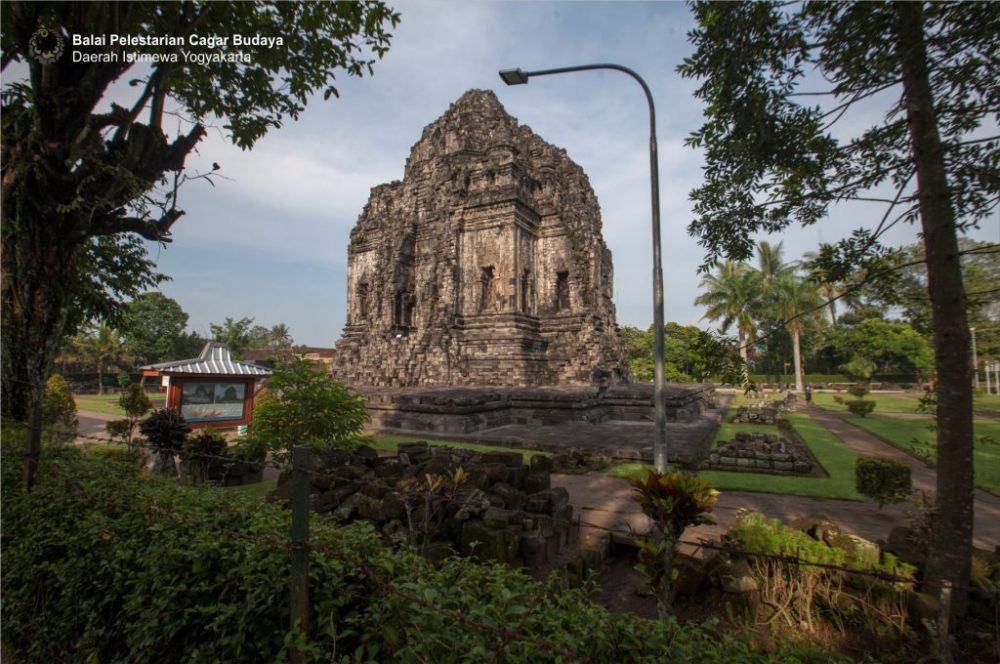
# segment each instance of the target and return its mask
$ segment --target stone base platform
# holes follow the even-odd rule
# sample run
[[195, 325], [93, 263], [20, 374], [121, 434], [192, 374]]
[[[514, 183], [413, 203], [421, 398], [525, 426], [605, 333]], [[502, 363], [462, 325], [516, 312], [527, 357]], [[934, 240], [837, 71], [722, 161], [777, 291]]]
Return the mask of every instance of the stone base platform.
[[[517, 447], [561, 451], [575, 448], [620, 459], [652, 461], [653, 418], [653, 385], [641, 383], [611, 386], [605, 389], [585, 386], [526, 388], [449, 387], [443, 388], [402, 388], [361, 390], [367, 398], [371, 419], [369, 431], [467, 440]], [[668, 384], [666, 392], [668, 460], [693, 468], [705, 458], [719, 421], [718, 413], [714, 409], [715, 394], [713, 386], [700, 384]]]

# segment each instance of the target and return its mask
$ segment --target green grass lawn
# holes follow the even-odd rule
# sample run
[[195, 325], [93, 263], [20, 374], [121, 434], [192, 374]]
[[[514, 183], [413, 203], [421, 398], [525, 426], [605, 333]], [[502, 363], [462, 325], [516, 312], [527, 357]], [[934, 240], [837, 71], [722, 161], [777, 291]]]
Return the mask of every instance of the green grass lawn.
[[719, 441], [726, 441], [734, 439], [736, 433], [742, 431], [751, 432], [778, 433], [778, 427], [773, 425], [750, 423], [724, 423], [720, 425], [711, 446], [714, 450]]
[[[98, 395], [87, 394], [85, 395], [73, 395], [74, 400], [78, 410], [83, 410], [124, 417], [125, 413], [118, 405], [119, 394], [112, 394]], [[163, 407], [165, 400], [165, 394], [153, 392], [147, 394], [153, 404], [153, 408]]]
[[[876, 402], [875, 413], [883, 412], [906, 413], [918, 413], [919, 395], [915, 393], [870, 393], [863, 398]], [[831, 392], [814, 392], [812, 396], [813, 403], [825, 409], [841, 412], [848, 412], [847, 406], [836, 402], [834, 397], [838, 396], [845, 400], [855, 400], [854, 396], [846, 392], [835, 393]]]
[[[930, 420], [906, 420], [873, 415], [865, 418], [851, 416], [844, 418], [849, 422], [873, 434], [896, 447], [911, 454], [916, 450], [918, 456], [929, 455], [932, 459], [936, 453], [935, 433], [930, 428]], [[975, 440], [973, 453], [975, 470], [976, 485], [1000, 496], [1000, 421], [975, 420]], [[982, 440], [986, 436], [993, 440]]]
[[1000, 413], [1000, 395], [990, 395], [982, 394], [974, 397], [974, 410], [979, 411], [988, 411], [994, 413]]
[[[857, 455], [838, 438], [806, 414], [789, 414], [785, 418], [804, 440], [816, 458], [830, 476], [825, 478], [788, 476], [724, 471], [701, 471], [697, 474], [718, 490], [743, 491], [859, 501], [865, 500], [854, 488], [854, 468]], [[635, 463], [616, 466], [608, 471], [612, 476], [627, 477], [638, 473], [644, 466]], [[724, 427], [741, 425], [723, 425]]]

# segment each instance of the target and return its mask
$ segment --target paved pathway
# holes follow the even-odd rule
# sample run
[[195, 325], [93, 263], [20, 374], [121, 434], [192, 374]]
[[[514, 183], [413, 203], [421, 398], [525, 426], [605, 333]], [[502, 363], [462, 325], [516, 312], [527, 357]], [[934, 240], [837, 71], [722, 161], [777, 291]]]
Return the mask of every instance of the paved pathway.
[[[729, 528], [740, 509], [749, 509], [786, 521], [812, 514], [825, 514], [849, 532], [872, 540], [885, 539], [893, 527], [906, 524], [914, 509], [906, 504], [887, 507], [880, 511], [872, 502], [867, 503], [725, 490], [713, 512], [717, 525], [688, 528], [683, 539], [693, 541], [701, 537], [715, 538]], [[553, 476], [553, 486], [565, 486], [570, 495], [570, 501], [582, 523], [607, 528], [617, 527], [626, 521], [639, 531], [648, 528], [647, 520], [632, 497], [633, 493], [627, 481], [600, 473], [576, 476], [566, 475]], [[858, 453], [893, 457], [910, 464], [915, 488], [934, 490], [935, 472], [915, 459], [827, 411], [811, 407], [810, 414]], [[1000, 544], [1000, 498], [978, 489], [975, 494], [975, 546], [991, 549]]]

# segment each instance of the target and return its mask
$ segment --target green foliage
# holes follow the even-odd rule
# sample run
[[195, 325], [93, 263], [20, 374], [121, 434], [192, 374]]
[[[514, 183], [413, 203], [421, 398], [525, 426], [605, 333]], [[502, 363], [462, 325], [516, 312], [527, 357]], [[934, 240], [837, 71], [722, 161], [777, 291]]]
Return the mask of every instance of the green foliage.
[[848, 387], [848, 393], [859, 399], [863, 399], [870, 391], [870, 386], [866, 383], [858, 383]]
[[662, 474], [654, 470], [648, 470], [641, 479], [633, 478], [629, 480], [635, 491], [635, 498], [645, 514], [651, 518], [659, 538], [641, 540], [637, 568], [656, 592], [660, 617], [665, 619], [672, 604], [673, 559], [678, 541], [686, 527], [715, 522], [709, 515], [718, 498], [719, 492], [712, 489], [710, 485], [693, 474], [679, 471], [675, 469]]
[[884, 505], [898, 503], [909, 497], [912, 491], [911, 467], [907, 464], [887, 457], [859, 457], [855, 467], [856, 479], [856, 487], [859, 493], [876, 501], [881, 509]]
[[145, 436], [150, 447], [158, 456], [158, 470], [167, 473], [175, 472], [174, 456], [182, 451], [186, 437], [191, 430], [177, 411], [170, 409], [160, 409], [152, 412], [140, 425], [140, 431]]
[[75, 438], [78, 426], [77, 409], [69, 384], [60, 374], [52, 374], [46, 382], [42, 406], [42, 426], [52, 431], [46, 432], [46, 436], [52, 439], [67, 442]]
[[876, 405], [876, 401], [868, 400], [859, 399], [855, 400], [845, 400], [844, 403], [850, 413], [860, 417], [865, 417], [873, 412]]
[[132, 383], [120, 395], [118, 401], [119, 406], [126, 414], [129, 418], [138, 418], [144, 416], [152, 407], [150, 399], [141, 385], [136, 383]]
[[[768, 519], [758, 512], [747, 512], [740, 516], [728, 532], [726, 538], [747, 551], [771, 555], [794, 556], [808, 562], [843, 566], [846, 562], [846, 553], [843, 549], [831, 547], [822, 541], [814, 539], [803, 531], [785, 526], [777, 519]], [[803, 573], [811, 574], [822, 573], [821, 568], [806, 566], [801, 567]]]
[[651, 518], [658, 528], [673, 539], [678, 539], [686, 527], [714, 522], [708, 514], [718, 499], [719, 492], [714, 490], [706, 481], [699, 479], [696, 475], [674, 469], [662, 474], [649, 470], [642, 479], [629, 480], [636, 492], [635, 498], [645, 514]]
[[888, 322], [879, 318], [867, 318], [852, 326], [842, 326], [828, 336], [828, 342], [840, 353], [851, 358], [842, 368], [852, 376], [867, 381], [877, 372], [902, 374], [918, 379], [928, 376], [933, 371], [933, 356], [927, 340], [909, 325], [901, 322]]
[[118, 405], [125, 413], [125, 419], [110, 422], [106, 424], [106, 430], [112, 438], [117, 438], [128, 445], [130, 450], [134, 442], [134, 436], [140, 419], [146, 415], [151, 409], [152, 405], [149, 398], [141, 384], [134, 383], [127, 386], [119, 396]]
[[210, 426], [207, 426], [191, 434], [184, 442], [182, 447], [182, 451], [185, 456], [189, 456], [197, 460], [199, 456], [203, 455], [210, 456], [222, 456], [227, 450], [227, 442], [225, 436], [220, 433]]
[[184, 354], [184, 331], [188, 321], [188, 316], [176, 301], [157, 291], [151, 291], [140, 295], [128, 303], [122, 328], [126, 346], [137, 364], [144, 365], [192, 357], [193, 354]]
[[[293, 642], [302, 645], [307, 661], [462, 662], [498, 659], [526, 664], [578, 660], [597, 662], [664, 662], [718, 662], [723, 664], [843, 661], [821, 650], [783, 649], [774, 655], [757, 654], [744, 642], [706, 626], [648, 622], [626, 613], [611, 613], [587, 599], [586, 589], [565, 591], [558, 580], [542, 583], [504, 565], [481, 565], [456, 556], [435, 567], [408, 548], [390, 549], [367, 524], [340, 527], [324, 517], [311, 515], [310, 586], [311, 629], [307, 635], [288, 629], [288, 601], [290, 512], [239, 491], [181, 486], [158, 477], [143, 477], [133, 468], [74, 450], [58, 450], [44, 457], [37, 486], [26, 495], [17, 480], [19, 459], [3, 459], [2, 505], [5, 541], [2, 552], [4, 649], [12, 660], [30, 662], [286, 662]], [[72, 475], [79, 490], [68, 490], [65, 476]], [[361, 562], [380, 582], [376, 583], [360, 569]]]
[[[2, 103], [4, 174], [0, 196], [2, 207], [2, 337], [17, 350], [2, 355], [3, 415], [24, 420], [62, 338], [87, 320], [99, 319], [118, 326], [123, 316], [122, 302], [163, 281], [143, 242], [170, 243], [172, 226], [183, 214], [177, 194], [190, 179], [209, 179], [218, 166], [205, 173], [185, 173], [185, 161], [207, 133], [206, 125], [218, 127], [241, 149], [250, 149], [267, 132], [300, 115], [311, 98], [336, 96], [335, 77], [371, 75], [375, 62], [385, 54], [400, 15], [382, 2], [282, 3], [260, 0], [235, 3], [194, 2], [165, 5], [138, 3], [121, 12], [117, 3], [95, 2], [82, 6], [64, 3], [3, 3], [0, 34], [5, 72], [17, 72], [4, 85]], [[29, 36], [43, 24], [60, 32], [65, 42], [73, 35], [102, 34], [173, 36], [181, 43], [153, 49], [164, 58], [155, 63], [75, 63], [69, 53], [44, 67], [29, 55]], [[249, 46], [252, 63], [222, 58], [196, 64], [184, 62], [189, 54], [204, 58], [228, 50], [216, 44], [191, 44], [193, 35], [241, 35], [283, 40], [268, 46]], [[170, 122], [170, 115], [180, 113], [187, 122]], [[229, 54], [244, 50], [230, 42]], [[22, 66], [8, 70], [10, 62], [23, 62]], [[114, 88], [116, 103], [107, 102]]]
[[210, 324], [210, 330], [214, 341], [218, 341], [226, 344], [235, 359], [242, 359], [244, 352], [253, 345], [254, 339], [252, 334], [254, 318], [246, 317], [236, 320], [230, 317], [226, 317], [222, 324]]
[[120, 463], [135, 467], [141, 467], [143, 460], [143, 456], [141, 450], [130, 450], [129, 448], [111, 444], [89, 444], [84, 448], [88, 454], [94, 455]]
[[368, 418], [365, 399], [350, 388], [332, 378], [325, 369], [305, 360], [297, 359], [287, 366], [276, 370], [269, 379], [269, 392], [257, 399], [250, 429], [251, 436], [262, 441], [272, 450], [289, 453], [294, 445], [306, 444], [319, 448], [348, 445], [361, 431]]

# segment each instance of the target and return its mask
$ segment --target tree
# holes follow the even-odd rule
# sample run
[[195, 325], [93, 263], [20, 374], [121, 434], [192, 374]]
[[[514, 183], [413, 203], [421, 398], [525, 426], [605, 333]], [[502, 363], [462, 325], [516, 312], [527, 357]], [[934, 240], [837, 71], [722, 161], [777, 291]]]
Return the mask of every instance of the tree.
[[[995, 213], [1000, 195], [1000, 143], [993, 126], [1000, 81], [995, 54], [1000, 15], [989, 3], [725, 3], [697, 2], [692, 7], [699, 26], [689, 34], [697, 50], [678, 68], [684, 76], [704, 80], [696, 94], [706, 102], [706, 123], [688, 139], [691, 146], [705, 148], [705, 183], [692, 193], [697, 217], [689, 229], [707, 250], [709, 263], [721, 257], [746, 260], [757, 232], [778, 232], [793, 223], [812, 224], [825, 218], [831, 205], [848, 200], [867, 200], [883, 205], [876, 228], [859, 230], [838, 244], [827, 265], [831, 279], [876, 263], [889, 253], [878, 240], [899, 221], [920, 222], [931, 306], [937, 383], [937, 509], [929, 555], [928, 576], [933, 588], [951, 582], [956, 615], [965, 612], [970, 566], [973, 522], [972, 407], [969, 329], [958, 242], [959, 231]], [[812, 87], [826, 81], [829, 88]]]
[[821, 301], [814, 282], [802, 279], [792, 272], [786, 272], [776, 280], [774, 288], [773, 311], [789, 331], [792, 341], [793, 356], [796, 390], [800, 392], [804, 389], [800, 343], [801, 337], [809, 324], [817, 322], [817, 314]]
[[[909, 374], [918, 379], [928, 378], [933, 370], [933, 355], [926, 339], [905, 322], [890, 322], [877, 318], [870, 318], [850, 327], [843, 327], [830, 337], [831, 344], [841, 353], [849, 357], [849, 366], [842, 367], [851, 373], [867, 379], [876, 372], [887, 374]], [[859, 369], [867, 366], [867, 370]]]
[[294, 343], [290, 330], [286, 324], [280, 323], [273, 326], [269, 331], [267, 343], [268, 347], [274, 349], [283, 349], [292, 347]]
[[[2, 416], [37, 424], [44, 383], [63, 338], [76, 322], [119, 315], [121, 297], [133, 297], [158, 281], [141, 240], [169, 243], [172, 225], [185, 213], [178, 205], [178, 193], [185, 181], [211, 175], [184, 173], [186, 159], [206, 134], [206, 122], [220, 120], [234, 144], [248, 150], [271, 129], [300, 114], [311, 97], [322, 89], [325, 98], [338, 92], [331, 83], [338, 72], [359, 76], [372, 72], [375, 60], [386, 52], [399, 15], [378, 0], [331, 3], [281, 3], [259, 0], [252, 2], [117, 3], [7, 2], [0, 7], [0, 71], [16, 61], [26, 62], [28, 79], [5, 85], [2, 97], [0, 224], [2, 228], [0, 299], [3, 309]], [[113, 62], [74, 62], [66, 47], [75, 35], [141, 35], [173, 38], [169, 44], [148, 48], [163, 58], [142, 66], [121, 56]], [[273, 47], [252, 48], [251, 62], [239, 61], [213, 45], [193, 43], [194, 35], [236, 35], [266, 36], [281, 41]], [[108, 112], [97, 110], [113, 82], [131, 79], [135, 93], [127, 108], [114, 102]], [[25, 473], [26, 484], [34, 477], [39, 440], [32, 437]], [[165, 133], [163, 120], [166, 113], [182, 116], [173, 135]], [[185, 53], [205, 56], [198, 62], [181, 55]]]
[[68, 383], [60, 374], [52, 374], [46, 382], [43, 404], [42, 424], [47, 430], [48, 438], [68, 443], [76, 437], [78, 428], [77, 408]]
[[104, 323], [99, 323], [75, 339], [73, 343], [77, 354], [91, 365], [96, 370], [98, 394], [103, 394], [104, 387], [103, 378], [106, 369], [110, 367], [114, 368], [118, 366], [122, 360], [125, 353], [125, 349], [120, 332]]
[[360, 433], [368, 417], [365, 399], [350, 388], [334, 380], [324, 368], [305, 360], [295, 359], [290, 365], [276, 369], [269, 379], [269, 390], [256, 401], [250, 432], [253, 438], [263, 442], [274, 451], [287, 456], [294, 445], [305, 444], [321, 449], [346, 445]]
[[134, 436], [140, 421], [153, 407], [141, 383], [133, 383], [124, 388], [119, 398], [118, 403], [125, 413], [125, 419], [111, 421], [106, 424], [106, 429], [111, 436], [121, 438], [126, 444], [129, 451], [133, 452]]
[[695, 299], [695, 304], [707, 306], [704, 318], [721, 321], [720, 330], [725, 333], [735, 322], [742, 360], [746, 363], [748, 356], [747, 347], [754, 342], [756, 327], [756, 312], [759, 292], [754, 271], [744, 263], [725, 261], [718, 268], [715, 274], [707, 274], [701, 279], [700, 287], [706, 291]]
[[160, 292], [153, 291], [141, 294], [127, 304], [122, 330], [127, 349], [137, 364], [142, 365], [163, 362], [187, 357], [179, 353], [182, 337], [188, 321], [188, 316], [177, 302]]
[[149, 446], [156, 455], [154, 469], [160, 472], [173, 476], [177, 475], [176, 463], [174, 457], [182, 451], [187, 435], [191, 432], [191, 428], [184, 422], [183, 417], [174, 409], [159, 409], [152, 412], [139, 425], [140, 431], [146, 438]]
[[266, 334], [267, 330], [261, 326], [253, 326], [254, 318], [246, 317], [236, 320], [230, 317], [226, 317], [222, 324], [210, 324], [210, 330], [214, 341], [225, 343], [235, 359], [242, 359], [243, 354], [247, 349], [255, 346], [260, 337], [261, 329]]

